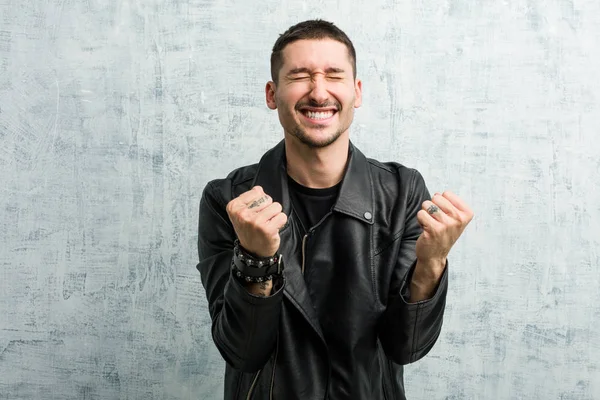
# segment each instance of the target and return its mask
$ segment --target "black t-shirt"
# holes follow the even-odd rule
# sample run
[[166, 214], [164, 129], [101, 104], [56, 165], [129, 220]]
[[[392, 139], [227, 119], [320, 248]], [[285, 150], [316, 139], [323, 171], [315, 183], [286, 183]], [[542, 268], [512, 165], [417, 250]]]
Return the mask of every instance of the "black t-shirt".
[[311, 188], [301, 185], [288, 176], [290, 195], [293, 207], [301, 222], [304, 228], [305, 233], [312, 227], [316, 225], [325, 215], [329, 213], [336, 200], [341, 182], [334, 186], [329, 188], [319, 189]]

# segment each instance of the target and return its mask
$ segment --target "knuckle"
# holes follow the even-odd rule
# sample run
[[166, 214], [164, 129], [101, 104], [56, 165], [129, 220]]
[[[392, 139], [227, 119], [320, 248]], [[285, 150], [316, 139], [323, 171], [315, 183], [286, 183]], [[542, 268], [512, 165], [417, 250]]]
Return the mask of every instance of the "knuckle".
[[285, 215], [285, 214], [280, 213], [275, 217], [275, 221], [276, 221], [278, 225], [282, 225], [286, 223], [287, 222], [287, 218]]

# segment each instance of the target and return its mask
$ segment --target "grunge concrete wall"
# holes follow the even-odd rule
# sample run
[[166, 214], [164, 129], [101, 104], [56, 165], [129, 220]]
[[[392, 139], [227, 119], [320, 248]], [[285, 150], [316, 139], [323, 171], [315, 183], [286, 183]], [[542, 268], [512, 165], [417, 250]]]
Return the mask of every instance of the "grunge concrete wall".
[[452, 252], [447, 318], [440, 341], [427, 358], [406, 368], [409, 399], [600, 399], [600, 267], [600, 144], [600, 3], [596, 0], [417, 1], [228, 1], [80, 1], [0, 0], [0, 399], [221, 399], [223, 363], [209, 336], [210, 319], [196, 266], [197, 208], [205, 182], [255, 160], [282, 137], [276, 114], [265, 108], [264, 93], [270, 48], [279, 33], [302, 18], [323, 17], [338, 23], [356, 43], [365, 96], [350, 136], [370, 157], [401, 162], [420, 169], [432, 191], [452, 189], [470, 203], [477, 216]]

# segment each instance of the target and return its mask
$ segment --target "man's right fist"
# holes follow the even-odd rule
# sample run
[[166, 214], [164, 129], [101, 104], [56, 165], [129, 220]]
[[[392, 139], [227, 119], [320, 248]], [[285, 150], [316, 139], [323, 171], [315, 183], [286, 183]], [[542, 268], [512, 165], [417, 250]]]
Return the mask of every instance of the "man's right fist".
[[242, 194], [228, 203], [226, 209], [235, 231], [242, 247], [249, 252], [259, 257], [270, 257], [276, 254], [280, 246], [280, 241], [279, 230], [287, 223], [287, 216], [283, 213], [281, 204], [273, 201], [271, 197], [265, 194], [261, 186], [255, 186], [250, 190]]

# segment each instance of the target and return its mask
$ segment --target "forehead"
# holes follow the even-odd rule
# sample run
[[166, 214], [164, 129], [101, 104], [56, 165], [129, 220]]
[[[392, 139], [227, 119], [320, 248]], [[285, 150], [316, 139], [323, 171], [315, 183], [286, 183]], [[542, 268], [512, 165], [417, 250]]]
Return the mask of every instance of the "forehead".
[[334, 67], [350, 69], [351, 65], [350, 55], [346, 45], [338, 41], [331, 39], [316, 39], [314, 40], [298, 40], [287, 45], [282, 51], [283, 61], [283, 69], [286, 70], [298, 68], [305, 68], [314, 69]]

